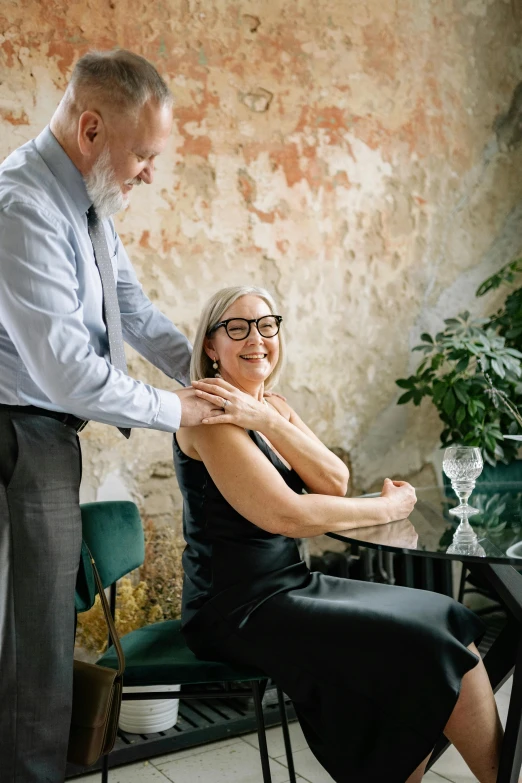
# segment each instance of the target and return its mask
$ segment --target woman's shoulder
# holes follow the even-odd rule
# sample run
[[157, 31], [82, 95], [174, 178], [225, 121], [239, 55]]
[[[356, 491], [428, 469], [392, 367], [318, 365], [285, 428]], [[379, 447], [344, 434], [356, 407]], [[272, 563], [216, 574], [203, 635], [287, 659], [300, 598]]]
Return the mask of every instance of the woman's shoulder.
[[175, 436], [180, 449], [186, 456], [199, 461], [204, 461], [202, 454], [210, 449], [214, 452], [227, 449], [238, 439], [246, 438], [248, 441], [250, 439], [246, 432], [240, 428], [232, 424], [227, 424], [221, 423], [216, 425], [206, 424], [202, 424], [198, 426], [180, 428]]
[[181, 427], [174, 435], [174, 441], [180, 451], [186, 456], [197, 461], [202, 461], [195, 447], [194, 438], [194, 430], [199, 429], [196, 427]]
[[289, 404], [284, 400], [280, 397], [272, 394], [264, 398], [265, 402], [275, 408], [280, 415], [284, 418], [289, 421], [293, 412], [293, 411]]

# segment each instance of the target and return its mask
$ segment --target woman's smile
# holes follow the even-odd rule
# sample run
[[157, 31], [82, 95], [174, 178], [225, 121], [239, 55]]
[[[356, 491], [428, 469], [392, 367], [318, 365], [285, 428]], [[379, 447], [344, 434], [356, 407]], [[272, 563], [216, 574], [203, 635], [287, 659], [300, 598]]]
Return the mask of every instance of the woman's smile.
[[240, 358], [251, 363], [255, 362], [259, 362], [267, 358], [267, 353], [250, 353], [248, 354], [244, 354], [240, 355]]
[[[207, 342], [208, 355], [217, 361], [221, 377], [255, 397], [263, 396], [263, 383], [273, 370], [277, 363], [279, 355], [279, 338], [277, 334], [272, 337], [263, 337], [255, 323], [250, 323], [249, 333], [241, 340], [231, 339], [223, 326], [215, 331]], [[270, 308], [264, 300], [254, 295], [245, 295], [237, 300], [222, 316], [221, 321], [236, 319], [251, 321], [261, 319], [272, 314]], [[237, 323], [234, 328], [238, 329]]]

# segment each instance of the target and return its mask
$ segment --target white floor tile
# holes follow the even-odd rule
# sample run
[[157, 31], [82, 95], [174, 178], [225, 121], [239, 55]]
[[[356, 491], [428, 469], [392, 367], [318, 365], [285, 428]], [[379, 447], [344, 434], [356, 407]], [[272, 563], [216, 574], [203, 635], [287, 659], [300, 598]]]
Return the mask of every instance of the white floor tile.
[[496, 694], [496, 699], [497, 707], [502, 724], [505, 728], [509, 706], [510, 694], [501, 692]]
[[[310, 783], [334, 783], [332, 778], [317, 760], [308, 747], [307, 748], [296, 752], [293, 755], [296, 773], [303, 777]], [[285, 756], [281, 756], [278, 760], [281, 764], [285, 764], [286, 760]]]
[[[161, 772], [173, 783], [262, 783], [262, 774], [259, 753], [257, 749], [245, 742], [241, 741], [217, 749], [213, 748], [210, 752], [189, 755], [183, 758], [175, 758], [171, 761], [161, 765]], [[285, 783], [288, 779], [288, 769], [276, 760], [271, 760], [270, 764], [273, 783]]]
[[149, 761], [160, 770], [163, 765], [172, 761], [177, 761], [193, 755], [197, 755], [208, 752], [215, 752], [228, 746], [238, 744], [242, 741], [240, 737], [232, 737], [232, 738], [200, 745], [159, 756], [153, 757]]
[[513, 677], [511, 676], [497, 693], [496, 695], [508, 695], [508, 697], [511, 693], [512, 687]]
[[[284, 745], [283, 733], [281, 727], [274, 727], [266, 730], [268, 750], [269, 754], [272, 758], [278, 758], [286, 755]], [[298, 722], [296, 721], [289, 724], [289, 728], [292, 750], [294, 753], [300, 750], [306, 749], [308, 745]], [[257, 731], [250, 734], [243, 735], [242, 739], [257, 748], [259, 747]]]
[[[169, 783], [169, 780], [157, 769], [147, 761], [123, 766], [109, 771], [109, 783]], [[97, 772], [82, 777], [73, 779], [72, 783], [98, 783], [101, 779], [101, 773]]]
[[422, 781], [424, 783], [447, 783], [447, 779], [443, 778], [431, 770], [430, 770], [423, 776]]
[[454, 746], [450, 746], [441, 757], [433, 766], [431, 770], [441, 776], [446, 778], [454, 783], [477, 783], [477, 780]]

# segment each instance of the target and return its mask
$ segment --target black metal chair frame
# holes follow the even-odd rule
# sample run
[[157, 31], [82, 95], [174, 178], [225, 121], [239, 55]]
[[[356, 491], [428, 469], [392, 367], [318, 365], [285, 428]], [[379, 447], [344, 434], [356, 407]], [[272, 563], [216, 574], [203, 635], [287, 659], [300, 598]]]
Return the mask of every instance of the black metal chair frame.
[[[266, 730], [262, 706], [262, 700], [268, 679], [249, 681], [249, 687], [231, 690], [232, 682], [222, 682], [223, 691], [215, 691], [203, 688], [192, 688], [175, 692], [150, 692], [123, 694], [122, 699], [127, 700], [177, 699], [182, 700], [211, 699], [234, 699], [248, 697], [253, 699], [263, 779], [263, 783], [272, 783], [266, 735]], [[293, 760], [287, 712], [283, 692], [276, 683], [278, 702], [290, 783], [296, 783], [295, 771]], [[102, 758], [102, 783], [108, 783], [109, 777], [109, 753]], [[116, 582], [110, 585], [110, 608], [112, 616], [115, 617], [116, 599]], [[215, 684], [221, 684], [217, 680]], [[236, 682], [247, 682], [239, 680]]]
[[493, 603], [480, 609], [474, 609], [475, 614], [482, 616], [496, 612], [502, 609], [502, 605], [498, 602], [492, 592], [486, 588], [476, 585], [466, 588], [466, 584], [470, 575], [469, 567], [463, 562], [457, 599], [459, 603], [463, 603], [464, 597], [466, 595], [472, 593], [480, 595], [492, 601]]

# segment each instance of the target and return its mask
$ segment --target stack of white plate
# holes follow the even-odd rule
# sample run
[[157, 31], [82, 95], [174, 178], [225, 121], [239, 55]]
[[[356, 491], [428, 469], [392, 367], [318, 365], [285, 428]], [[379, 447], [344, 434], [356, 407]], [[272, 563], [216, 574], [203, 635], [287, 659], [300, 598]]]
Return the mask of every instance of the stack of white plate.
[[[164, 731], [174, 726], [177, 720], [179, 699], [164, 699], [146, 700], [123, 700], [121, 704], [119, 726], [124, 732], [143, 734]], [[180, 685], [157, 685], [153, 686], [123, 686], [123, 693], [142, 692], [171, 692], [180, 690]]]

